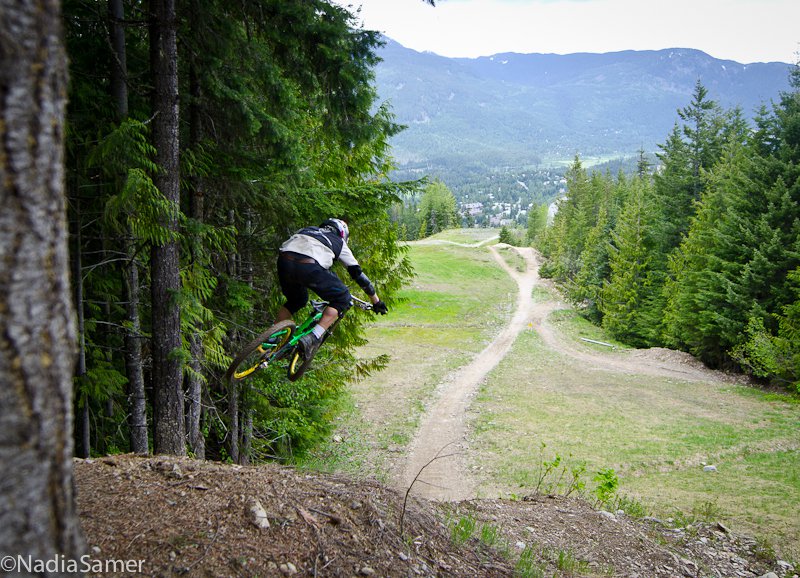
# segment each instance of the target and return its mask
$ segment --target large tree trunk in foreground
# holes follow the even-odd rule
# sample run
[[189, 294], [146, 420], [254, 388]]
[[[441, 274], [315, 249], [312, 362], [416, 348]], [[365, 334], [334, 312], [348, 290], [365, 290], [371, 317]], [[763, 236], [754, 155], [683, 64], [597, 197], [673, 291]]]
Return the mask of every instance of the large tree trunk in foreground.
[[0, 208], [0, 390], [0, 556], [4, 561], [3, 572], [16, 575], [4, 556], [23, 556], [46, 561], [60, 555], [77, 561], [85, 549], [76, 511], [73, 487], [72, 379], [76, 348], [74, 314], [69, 285], [64, 184], [64, 113], [66, 97], [66, 58], [62, 41], [60, 3], [55, 0], [0, 0]]
[[[177, 352], [181, 348], [180, 313], [176, 293], [180, 290], [179, 249], [176, 239], [152, 248], [151, 261], [152, 334], [154, 407], [154, 453], [186, 455], [183, 383], [181, 362]], [[156, 148], [156, 161], [161, 170], [155, 177], [154, 182], [164, 196], [177, 208], [180, 200], [179, 181], [178, 84], [175, 0], [152, 0], [151, 5], [151, 62], [154, 83], [153, 106], [155, 113], [153, 124], [153, 141]], [[177, 220], [171, 217], [167, 226], [177, 232]]]

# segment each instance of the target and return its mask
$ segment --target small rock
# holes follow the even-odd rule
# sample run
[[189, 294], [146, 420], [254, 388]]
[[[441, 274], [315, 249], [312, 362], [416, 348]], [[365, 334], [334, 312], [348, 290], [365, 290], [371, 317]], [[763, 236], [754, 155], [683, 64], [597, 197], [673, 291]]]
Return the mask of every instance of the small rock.
[[717, 472], [717, 470], [716, 466], [712, 465], [705, 465], [703, 469], [704, 472]]
[[342, 436], [337, 434], [338, 435], [334, 435], [333, 438], [332, 438], [335, 443], [341, 443], [343, 440]]
[[293, 575], [297, 573], [297, 569], [295, 565], [291, 562], [287, 562], [280, 565], [280, 571], [285, 575]]
[[773, 572], [768, 572], [768, 573], [761, 576], [758, 578], [779, 578], [777, 574]]
[[101, 548], [95, 545], [91, 549], [93, 554], [98, 554], [101, 552]]
[[249, 521], [257, 527], [265, 530], [270, 528], [270, 525], [267, 514], [258, 499], [252, 498], [248, 505]]
[[616, 521], [616, 519], [615, 515], [610, 512], [602, 510], [597, 513], [602, 517], [605, 518], [611, 521]]
[[362, 567], [359, 571], [360, 575], [367, 576], [371, 576], [375, 574], [375, 570], [371, 567], [365, 566], [366, 567]]

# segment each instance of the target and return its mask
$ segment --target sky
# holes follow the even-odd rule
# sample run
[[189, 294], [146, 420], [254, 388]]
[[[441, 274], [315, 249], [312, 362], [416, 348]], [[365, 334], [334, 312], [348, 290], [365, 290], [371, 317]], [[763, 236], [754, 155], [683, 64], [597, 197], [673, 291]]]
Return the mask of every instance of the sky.
[[669, 48], [692, 48], [701, 50], [716, 58], [745, 63], [778, 61], [795, 64], [800, 58], [800, 0], [437, 0], [435, 8], [420, 0], [335, 0], [339, 4], [360, 10], [359, 19], [365, 28], [379, 31], [409, 48], [419, 51], [429, 51], [446, 57], [467, 57], [488, 56], [504, 52], [565, 54], [579, 52], [599, 53], [626, 50], [655, 50]]

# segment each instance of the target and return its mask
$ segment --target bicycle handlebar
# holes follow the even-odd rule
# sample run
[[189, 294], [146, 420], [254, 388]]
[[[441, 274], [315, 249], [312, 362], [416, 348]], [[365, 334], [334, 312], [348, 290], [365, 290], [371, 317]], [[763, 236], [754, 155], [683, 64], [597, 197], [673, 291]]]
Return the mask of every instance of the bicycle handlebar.
[[[366, 301], [362, 300], [357, 297], [351, 295], [351, 303], [356, 306], [363, 310], [368, 311], [373, 309], [373, 305]], [[321, 311], [328, 305], [328, 301], [322, 301], [312, 300], [311, 304], [314, 309]]]
[[365, 311], [372, 310], [373, 306], [372, 304], [358, 298], [352, 295], [351, 297], [353, 304]]

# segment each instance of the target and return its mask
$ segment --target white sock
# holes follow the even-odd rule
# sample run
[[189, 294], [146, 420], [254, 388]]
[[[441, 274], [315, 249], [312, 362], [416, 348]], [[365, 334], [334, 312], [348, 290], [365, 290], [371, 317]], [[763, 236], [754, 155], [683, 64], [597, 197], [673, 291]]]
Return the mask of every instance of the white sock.
[[322, 338], [326, 331], [323, 327], [319, 325], [315, 325], [312, 330], [312, 333], [318, 338]]

